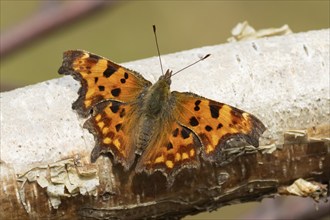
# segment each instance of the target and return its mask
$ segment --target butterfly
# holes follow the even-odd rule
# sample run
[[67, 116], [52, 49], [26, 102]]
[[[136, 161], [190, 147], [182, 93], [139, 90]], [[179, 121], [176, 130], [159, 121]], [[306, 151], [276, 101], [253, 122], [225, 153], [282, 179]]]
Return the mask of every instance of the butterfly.
[[95, 162], [101, 154], [112, 154], [114, 162], [121, 165], [127, 170], [134, 168], [136, 172], [145, 172], [149, 174], [160, 171], [167, 176], [173, 177], [185, 167], [199, 167], [201, 159], [211, 162], [218, 162], [221, 149], [225, 148], [227, 141], [233, 138], [239, 138], [254, 146], [258, 146], [258, 139], [265, 129], [263, 123], [253, 115], [226, 104], [205, 98], [194, 93], [170, 91], [172, 73], [169, 69], [153, 84], [136, 72], [119, 65], [103, 57], [82, 50], [72, 50], [64, 52], [62, 65], [59, 70], [59, 74], [71, 75], [82, 84], [78, 92], [79, 97], [71, 106], [83, 117], [88, 117], [84, 125], [94, 136], [96, 144], [91, 153], [91, 161]]

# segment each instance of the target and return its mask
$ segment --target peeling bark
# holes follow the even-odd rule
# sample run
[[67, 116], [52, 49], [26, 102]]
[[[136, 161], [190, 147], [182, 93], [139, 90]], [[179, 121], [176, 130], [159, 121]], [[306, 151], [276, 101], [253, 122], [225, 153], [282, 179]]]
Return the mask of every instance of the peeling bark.
[[[255, 201], [284, 192], [283, 188], [300, 178], [316, 181], [320, 183], [328, 183], [330, 178], [330, 126], [327, 122], [329, 118], [329, 30], [318, 31], [257, 40], [244, 42], [201, 48], [186, 52], [164, 56], [164, 60], [180, 67], [183, 61], [191, 62], [193, 54], [213, 54], [209, 62], [204, 62], [196, 69], [192, 68], [189, 74], [190, 86], [187, 90], [187, 74], [174, 80], [179, 83], [173, 86], [180, 91], [189, 90], [214, 99], [239, 107], [256, 115], [266, 124], [268, 131], [264, 134], [259, 150], [249, 146], [228, 146], [224, 153], [229, 162], [222, 166], [202, 162], [200, 169], [184, 169], [178, 176], [170, 187], [161, 172], [150, 175], [126, 172], [118, 165], [113, 165], [110, 157], [100, 157], [94, 165], [89, 162], [90, 152], [94, 145], [92, 136], [80, 126], [84, 122], [70, 108], [79, 87], [69, 76], [1, 94], [1, 170], [0, 219], [35, 219], [48, 218], [81, 219], [86, 218], [107, 219], [178, 218], [238, 202]], [[124, 65], [130, 68], [148, 73], [153, 72], [158, 73], [158, 61], [154, 58]], [[201, 81], [198, 72], [206, 69], [210, 77]], [[325, 189], [316, 190], [307, 196], [323, 196]], [[220, 86], [210, 89], [215, 82], [222, 82]]]

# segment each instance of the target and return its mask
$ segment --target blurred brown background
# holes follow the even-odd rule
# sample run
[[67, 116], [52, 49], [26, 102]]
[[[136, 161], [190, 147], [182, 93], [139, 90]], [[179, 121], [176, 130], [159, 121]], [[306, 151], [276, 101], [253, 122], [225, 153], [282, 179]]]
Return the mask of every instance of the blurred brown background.
[[[105, 56], [119, 63], [145, 58], [157, 55], [151, 26], [156, 23], [158, 30], [158, 36], [162, 55], [163, 54], [204, 46], [225, 43], [230, 34], [231, 29], [239, 22], [246, 20], [257, 29], [281, 26], [288, 23], [293, 32], [299, 32], [329, 28], [329, 1], [105, 1], [107, 2], [91, 12], [85, 14], [73, 22], [65, 22], [56, 27], [51, 28], [35, 40], [28, 40], [28, 44], [21, 45], [12, 52], [1, 54], [1, 90], [3, 91], [31, 84], [58, 77], [57, 70], [61, 62], [62, 52], [69, 49], [84, 49]], [[38, 13], [74, 2], [83, 4], [89, 1], [63, 1], [49, 0], [39, 1], [20, 0], [11, 1], [1, 0], [1, 21], [0, 25], [1, 31], [1, 37], [14, 27], [30, 20]], [[9, 38], [13, 39], [18, 37], [14, 35]], [[64, 17], [60, 13], [58, 17]], [[72, 10], [79, 7], [75, 6]]]
[[[22, 44], [10, 52], [4, 52], [1, 56], [1, 91], [6, 91], [12, 89], [58, 77], [57, 70], [61, 63], [63, 51], [70, 49], [83, 49], [107, 57], [116, 62], [120, 63], [149, 57], [157, 54], [151, 25], [156, 24], [158, 29], [158, 37], [161, 53], [165, 54], [204, 46], [225, 43], [230, 34], [231, 29], [239, 22], [246, 20], [257, 29], [275, 27], [279, 27], [285, 24], [289, 25], [293, 32], [302, 32], [320, 29], [329, 28], [329, 1], [114, 1], [107, 1], [94, 9], [85, 13], [81, 17], [63, 22], [58, 26], [53, 27]], [[72, 13], [79, 8], [79, 3], [82, 5], [89, 1], [58, 1], [54, 0], [34, 1], [23, 0], [9, 1], [1, 0], [0, 26], [1, 32], [1, 37], [19, 25], [31, 20], [38, 14], [62, 7], [66, 4], [76, 3], [76, 6], [71, 9]], [[249, 209], [256, 207], [259, 203], [248, 203], [243, 205], [227, 206], [215, 212], [189, 217], [185, 219], [235, 219], [245, 214]], [[70, 11], [65, 14], [58, 14], [58, 18], [66, 19]], [[12, 35], [11, 40], [19, 36]]]

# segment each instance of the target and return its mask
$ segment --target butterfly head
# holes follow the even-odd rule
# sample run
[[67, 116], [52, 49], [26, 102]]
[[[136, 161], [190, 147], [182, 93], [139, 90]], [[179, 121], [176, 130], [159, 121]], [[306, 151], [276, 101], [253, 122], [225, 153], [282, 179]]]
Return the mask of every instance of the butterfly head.
[[171, 84], [172, 71], [168, 69], [165, 74], [164, 77], [164, 78], [169, 85]]
[[161, 75], [159, 79], [159, 81], [163, 82], [163, 83], [168, 85], [169, 87], [171, 84], [172, 71], [168, 69], [165, 74]]

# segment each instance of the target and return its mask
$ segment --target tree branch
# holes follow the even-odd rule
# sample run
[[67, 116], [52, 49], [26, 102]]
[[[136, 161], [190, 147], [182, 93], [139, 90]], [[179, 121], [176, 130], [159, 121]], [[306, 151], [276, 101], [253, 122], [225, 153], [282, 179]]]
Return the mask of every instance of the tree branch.
[[[94, 164], [89, 163], [90, 152], [94, 145], [93, 136], [81, 126], [83, 122], [71, 108], [72, 101], [76, 100], [79, 84], [70, 77], [64, 77], [8, 92], [1, 93], [1, 174], [0, 217], [5, 219], [12, 218], [80, 218], [84, 217], [99, 218], [177, 218], [239, 202], [254, 201], [279, 193], [284, 193], [287, 187], [299, 178], [326, 183], [330, 180], [329, 114], [329, 29], [305, 33], [206, 47], [164, 56], [164, 64], [175, 70], [190, 63], [199, 55], [212, 54], [210, 58], [200, 63], [184, 73], [177, 75], [173, 80], [173, 90], [190, 91], [238, 107], [254, 114], [261, 119], [268, 129], [262, 137], [260, 151], [250, 147], [239, 147], [227, 148], [224, 155], [234, 160], [222, 167], [202, 162], [200, 169], [184, 169], [176, 178], [172, 186], [166, 185], [166, 178], [159, 173], [150, 176], [123, 171], [121, 167], [113, 165], [109, 157], [102, 157]], [[128, 68], [136, 70], [152, 81], [160, 76], [157, 57], [124, 64]], [[241, 154], [242, 150], [247, 153], [236, 158], [235, 154]], [[59, 67], [61, 62], [59, 54]]]

